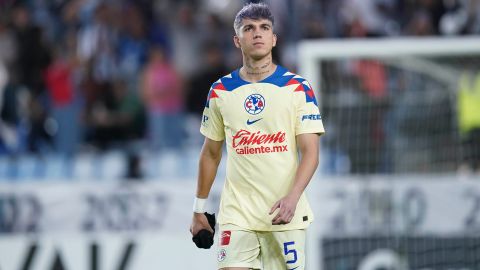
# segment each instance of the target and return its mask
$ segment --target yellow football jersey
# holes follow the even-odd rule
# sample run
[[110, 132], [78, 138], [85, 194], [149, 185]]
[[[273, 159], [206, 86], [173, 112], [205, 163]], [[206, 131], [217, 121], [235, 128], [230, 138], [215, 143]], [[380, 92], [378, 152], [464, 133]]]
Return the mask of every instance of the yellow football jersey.
[[291, 188], [299, 161], [297, 150], [296, 135], [307, 133], [324, 134], [324, 129], [314, 92], [308, 82], [300, 76], [292, 73], [278, 65], [276, 70], [272, 75], [257, 83], [251, 83], [243, 80], [239, 75], [239, 69], [223, 77], [213, 84], [210, 90], [204, 111], [200, 131], [206, 137], [216, 141], [225, 140], [227, 148], [227, 166], [226, 179], [222, 194], [218, 220], [219, 224], [234, 224], [247, 229], [262, 231], [276, 231], [306, 228], [314, 219], [305, 194], [300, 197], [294, 217], [290, 223], [285, 225], [271, 225], [275, 213], [269, 216], [269, 211], [276, 201], [287, 195]]

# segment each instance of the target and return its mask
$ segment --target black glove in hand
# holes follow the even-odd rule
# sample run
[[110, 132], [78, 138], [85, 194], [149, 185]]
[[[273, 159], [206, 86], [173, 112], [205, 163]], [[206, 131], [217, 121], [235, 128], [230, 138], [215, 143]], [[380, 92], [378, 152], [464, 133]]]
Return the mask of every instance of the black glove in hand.
[[213, 245], [214, 241], [215, 226], [216, 222], [215, 218], [215, 214], [210, 214], [206, 212], [205, 211], [205, 216], [206, 216], [210, 226], [213, 230], [213, 233], [205, 229], [200, 230], [197, 234], [192, 237], [193, 242], [195, 243], [198, 248], [208, 249]]

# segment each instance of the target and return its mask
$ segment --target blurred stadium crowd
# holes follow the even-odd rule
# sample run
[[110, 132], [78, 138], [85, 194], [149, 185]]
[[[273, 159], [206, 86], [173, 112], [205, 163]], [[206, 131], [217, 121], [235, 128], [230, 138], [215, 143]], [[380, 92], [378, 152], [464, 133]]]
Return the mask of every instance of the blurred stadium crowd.
[[[139, 177], [143, 174], [139, 168], [142, 152], [162, 153], [200, 147], [202, 139], [198, 131], [200, 115], [211, 83], [241, 65], [241, 55], [233, 45], [233, 17], [246, 1], [234, 0], [191, 0], [187, 1], [167, 0], [59, 0], [53, 1], [41, 0], [1, 1], [0, 30], [0, 158], [4, 165], [4, 175], [15, 178], [21, 173], [12, 164], [26, 156], [38, 160], [53, 156], [61, 160], [69, 160], [85, 153], [103, 154], [118, 150], [126, 159], [126, 177]], [[302, 39], [401, 36], [476, 35], [480, 34], [480, 1], [474, 0], [273, 0], [267, 1], [275, 13], [279, 43], [274, 53], [278, 63], [296, 71], [296, 44]]]

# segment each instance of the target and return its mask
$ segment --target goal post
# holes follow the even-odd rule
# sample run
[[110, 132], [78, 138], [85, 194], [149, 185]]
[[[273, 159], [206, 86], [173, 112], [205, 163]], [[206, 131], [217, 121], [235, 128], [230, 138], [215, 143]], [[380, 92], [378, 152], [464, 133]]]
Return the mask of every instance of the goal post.
[[442, 38], [438, 37], [424, 38], [349, 39], [335, 40], [308, 40], [300, 42], [298, 46], [298, 65], [299, 73], [310, 81], [317, 94], [327, 132], [322, 141], [322, 171], [330, 174], [361, 173], [411, 173], [454, 172], [463, 162], [462, 142], [458, 133], [457, 92], [462, 75], [473, 73], [480, 74], [480, 37], [470, 37]]
[[319, 63], [324, 60], [355, 58], [388, 58], [406, 56], [458, 56], [474, 54], [480, 54], [480, 37], [432, 38], [396, 38], [374, 39], [353, 39], [331, 40], [305, 40], [299, 43], [298, 48], [299, 61], [298, 63], [299, 73], [309, 80], [312, 85], [315, 89], [320, 89], [320, 82], [318, 74], [321, 74]]

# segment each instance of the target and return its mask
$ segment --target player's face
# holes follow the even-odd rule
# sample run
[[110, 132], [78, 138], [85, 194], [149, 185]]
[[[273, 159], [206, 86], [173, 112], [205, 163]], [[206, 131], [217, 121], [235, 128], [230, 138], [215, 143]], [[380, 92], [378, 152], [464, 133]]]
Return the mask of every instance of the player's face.
[[269, 20], [263, 19], [257, 20], [247, 19], [242, 20], [242, 26], [238, 30], [237, 34], [234, 38], [234, 40], [236, 47], [241, 49], [244, 55], [246, 55], [255, 59], [261, 59], [266, 56], [270, 54], [272, 49], [276, 44], [276, 36], [273, 32], [273, 28], [272, 24]]

